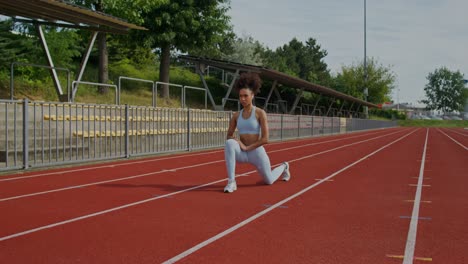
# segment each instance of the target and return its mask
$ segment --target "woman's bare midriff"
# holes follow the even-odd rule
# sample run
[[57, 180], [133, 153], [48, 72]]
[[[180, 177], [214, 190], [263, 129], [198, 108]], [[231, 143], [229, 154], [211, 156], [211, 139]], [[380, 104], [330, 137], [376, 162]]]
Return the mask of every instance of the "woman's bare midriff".
[[240, 140], [245, 146], [249, 146], [258, 141], [259, 139], [259, 134], [244, 134], [240, 135]]

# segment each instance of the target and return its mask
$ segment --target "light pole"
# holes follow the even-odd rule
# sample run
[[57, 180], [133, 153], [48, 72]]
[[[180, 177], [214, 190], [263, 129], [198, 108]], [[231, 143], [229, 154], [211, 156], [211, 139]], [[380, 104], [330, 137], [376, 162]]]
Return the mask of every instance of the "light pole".
[[[366, 40], [366, 0], [364, 0], [364, 97], [366, 102], [367, 100], [368, 95], [367, 80], [367, 64], [366, 45], [367, 47]], [[364, 113], [366, 118], [368, 118], [368, 108], [366, 105], [364, 108]]]

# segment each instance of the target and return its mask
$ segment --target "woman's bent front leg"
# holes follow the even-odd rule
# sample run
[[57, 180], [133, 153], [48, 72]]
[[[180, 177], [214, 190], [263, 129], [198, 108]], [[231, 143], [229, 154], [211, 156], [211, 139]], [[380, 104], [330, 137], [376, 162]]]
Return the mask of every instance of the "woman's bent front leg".
[[263, 147], [260, 147], [252, 151], [248, 152], [249, 160], [252, 164], [254, 164], [266, 184], [272, 184], [282, 175], [286, 168], [286, 165], [283, 164], [279, 166], [272, 171], [270, 161], [268, 155]]

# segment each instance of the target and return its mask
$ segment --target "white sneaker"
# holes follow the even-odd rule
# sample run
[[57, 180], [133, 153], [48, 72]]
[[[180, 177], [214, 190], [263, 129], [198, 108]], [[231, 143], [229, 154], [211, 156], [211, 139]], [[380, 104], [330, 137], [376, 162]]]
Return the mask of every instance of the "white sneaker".
[[236, 181], [229, 182], [228, 180], [228, 183], [224, 189], [224, 192], [227, 193], [231, 193], [237, 190], [237, 186]]
[[285, 169], [282, 175], [282, 180], [285, 181], [289, 181], [291, 177], [289, 169], [289, 163], [287, 162], [282, 163], [285, 165]]

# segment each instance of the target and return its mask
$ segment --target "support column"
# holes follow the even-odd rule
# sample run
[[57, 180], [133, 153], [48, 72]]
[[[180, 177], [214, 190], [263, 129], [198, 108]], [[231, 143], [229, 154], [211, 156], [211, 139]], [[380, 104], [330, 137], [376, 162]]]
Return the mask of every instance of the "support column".
[[[92, 33], [92, 35], [88, 44], [86, 52], [84, 56], [80, 65], [78, 76], [77, 75], [76, 81], [80, 82], [81, 80], [87, 64], [91, 51], [93, 47], [98, 34], [97, 30]], [[79, 85], [77, 82], [75, 89], [75, 91], [69, 92], [69, 100], [71, 94], [75, 94], [75, 92], [78, 88], [78, 84]]]
[[335, 101], [335, 98], [332, 98], [332, 101], [329, 107], [325, 116], [329, 116], [328, 115]]
[[322, 95], [320, 93], [319, 96], [314, 106], [312, 114], [313, 116], [315, 113], [316, 107], [317, 107]]
[[[47, 61], [50, 67], [55, 67], [51, 56], [50, 53], [44, 33], [41, 25], [36, 25], [36, 29], [37, 29], [39, 35], [40, 41], [45, 52]], [[59, 98], [63, 95], [63, 91], [56, 71], [54, 68], [53, 68], [49, 71], [51, 71], [52, 79]]]
[[213, 109], [217, 110], [216, 107], [216, 105], [213, 98], [208, 86], [204, 77], [203, 72], [202, 72], [200, 63], [197, 63], [196, 66], [196, 70], [199, 75], [202, 82], [206, 90], [211, 103], [212, 103]]
[[240, 70], [238, 69], [237, 69], [233, 78], [226, 94], [222, 101], [222, 107], [224, 108], [225, 105], [227, 101], [226, 99], [228, 99], [232, 90], [233, 87], [236, 81], [239, 76], [239, 74]]
[[349, 115], [351, 113], [353, 105], [354, 105], [354, 101], [353, 101], [348, 111], [347, 115]]
[[276, 89], [277, 81], [276, 79], [273, 83], [268, 95], [265, 102], [265, 106], [266, 108], [270, 99], [274, 89]]
[[[278, 90], [277, 88], [276, 90], [276, 87], [273, 89], [279, 101], [283, 101], [283, 100]], [[283, 114], [284, 113], [287, 113], [287, 109], [285, 109], [285, 107], [281, 104], [279, 104], [282, 109]]]
[[297, 93], [295, 100], [289, 113], [291, 115], [293, 115], [296, 107], [297, 107], [298, 104], [301, 97], [302, 97], [304, 90], [304, 88], [301, 88], [299, 93]]
[[339, 110], [340, 114], [342, 110], [344, 106], [344, 104], [345, 102], [343, 101], [341, 106]]

